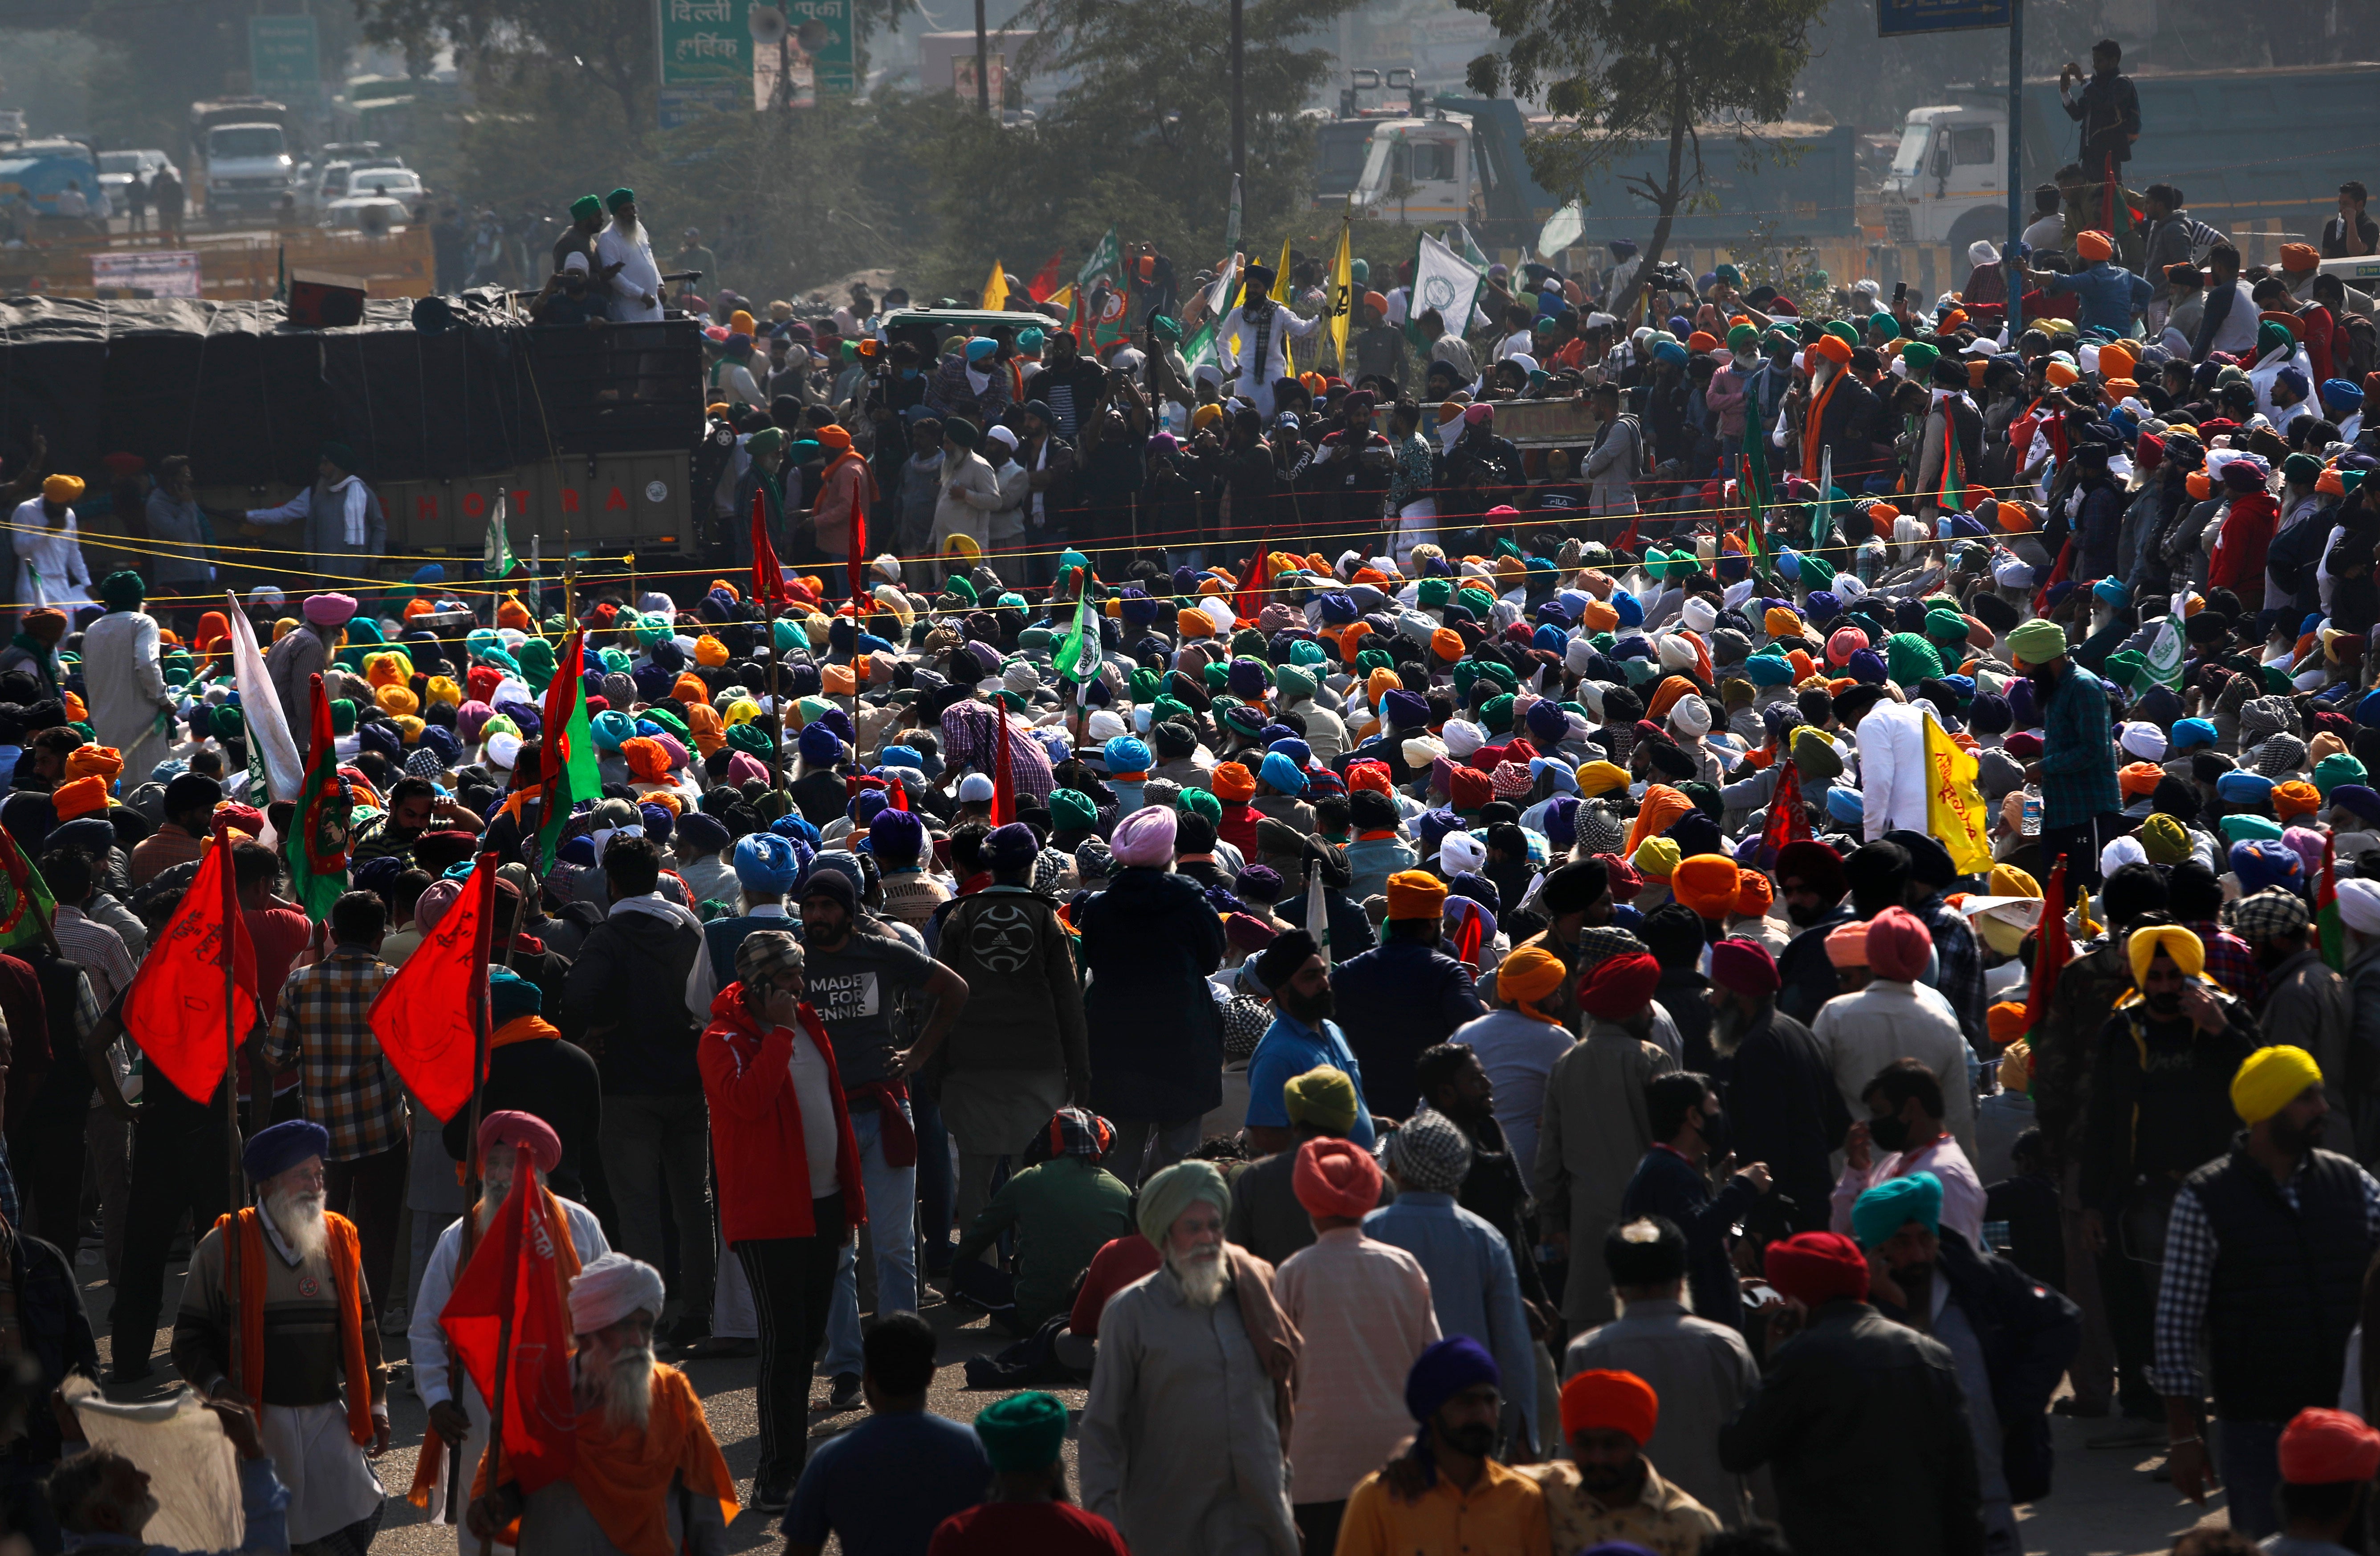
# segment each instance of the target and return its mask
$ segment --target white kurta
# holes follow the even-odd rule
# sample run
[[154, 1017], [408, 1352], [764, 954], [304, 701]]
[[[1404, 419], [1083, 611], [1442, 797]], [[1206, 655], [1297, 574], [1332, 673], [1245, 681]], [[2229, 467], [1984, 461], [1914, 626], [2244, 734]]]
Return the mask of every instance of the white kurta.
[[[646, 230], [640, 223], [632, 240], [614, 223], [604, 227], [596, 237], [596, 264], [599, 274], [618, 261], [623, 267], [610, 279], [610, 317], [616, 322], [652, 322], [662, 319], [660, 274]], [[650, 305], [642, 299], [649, 296], [654, 299]]]
[[20, 504], [15, 512], [11, 541], [17, 562], [14, 599], [23, 610], [37, 603], [70, 606], [91, 603], [88, 590], [91, 578], [79, 544], [79, 524], [71, 506], [67, 509], [63, 527], [52, 530], [43, 511], [43, 500], [38, 496]]
[[110, 612], [85, 628], [82, 663], [91, 722], [99, 744], [117, 749], [124, 760], [125, 793], [147, 780], [152, 770], [171, 753], [172, 724], [160, 731], [160, 715], [169, 719], [177, 704], [161, 673], [159, 624], [144, 612]]
[[1270, 322], [1262, 361], [1252, 359], [1259, 326], [1249, 319], [1245, 306], [1232, 310], [1223, 320], [1215, 337], [1223, 349], [1221, 364], [1232, 394], [1249, 399], [1269, 424], [1276, 412], [1271, 386], [1289, 374], [1287, 340], [1310, 336], [1322, 323], [1321, 315], [1304, 319], [1276, 302], [1269, 307]]
[[[426, 1407], [452, 1399], [450, 1357], [438, 1319], [453, 1292], [460, 1260], [463, 1223], [458, 1218], [442, 1231], [422, 1277], [407, 1333], [415, 1388]], [[461, 1402], [471, 1422], [471, 1432], [463, 1444], [461, 1485], [468, 1489], [473, 1483], [486, 1443], [490, 1410], [468, 1375], [462, 1381]], [[582, 1266], [611, 1250], [594, 1213], [574, 1201], [558, 1199], [567, 1219], [574, 1246]], [[445, 1522], [444, 1482], [442, 1478], [430, 1501], [430, 1521], [437, 1525]], [[440, 1465], [441, 1477], [449, 1466]]]

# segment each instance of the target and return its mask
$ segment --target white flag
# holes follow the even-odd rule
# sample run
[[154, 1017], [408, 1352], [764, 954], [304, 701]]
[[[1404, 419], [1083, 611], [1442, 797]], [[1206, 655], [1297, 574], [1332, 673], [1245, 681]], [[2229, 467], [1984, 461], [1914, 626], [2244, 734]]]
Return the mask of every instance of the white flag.
[[1409, 335], [1418, 346], [1419, 318], [1424, 311], [1437, 310], [1449, 333], [1461, 335], [1484, 283], [1485, 267], [1469, 262], [1441, 241], [1425, 233], [1420, 238], [1416, 256], [1413, 297], [1407, 322]]
[[1305, 929], [1314, 939], [1326, 971], [1332, 964], [1329, 917], [1322, 869], [1318, 866], [1310, 865], [1305, 912]]
[[237, 594], [227, 594], [226, 616], [234, 638], [234, 670], [253, 770], [260, 762], [270, 799], [297, 801], [305, 773], [280, 702], [271, 681], [251, 625]]
[[2187, 596], [2187, 590], [2175, 595], [2145, 657], [2145, 667], [2148, 681], [2179, 690], [2183, 678], [2184, 643], [2181, 627]]
[[509, 544], [507, 532], [508, 493], [499, 490], [491, 512], [483, 553], [483, 576], [490, 578], [501, 578], [508, 575], [517, 565]]
[[1243, 211], [1243, 192], [1241, 176], [1234, 173], [1231, 188], [1224, 249], [1226, 252], [1236, 250], [1239, 245]]

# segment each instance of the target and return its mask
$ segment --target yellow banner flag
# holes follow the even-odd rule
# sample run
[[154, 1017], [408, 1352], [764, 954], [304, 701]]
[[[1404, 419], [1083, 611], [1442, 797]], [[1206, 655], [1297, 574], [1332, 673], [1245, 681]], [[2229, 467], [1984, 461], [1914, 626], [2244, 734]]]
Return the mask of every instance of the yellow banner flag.
[[1009, 293], [1004, 269], [1001, 261], [996, 259], [982, 291], [979, 306], [984, 311], [998, 311], [1004, 309]]
[[1348, 334], [1352, 317], [1353, 286], [1351, 225], [1342, 221], [1342, 236], [1331, 274], [1330, 300], [1330, 329], [1339, 370], [1342, 375], [1346, 372]]
[[1993, 861], [1987, 836], [1986, 808], [1977, 784], [1978, 761], [1956, 743], [1929, 712], [1925, 719], [1925, 749], [1928, 786], [1927, 831], [1947, 848], [1955, 869], [1963, 874], [1989, 870]]
[[1063, 310], [1071, 310], [1074, 301], [1073, 293], [1074, 289], [1071, 284], [1059, 289], [1044, 301], [1044, 307], [1051, 307]]

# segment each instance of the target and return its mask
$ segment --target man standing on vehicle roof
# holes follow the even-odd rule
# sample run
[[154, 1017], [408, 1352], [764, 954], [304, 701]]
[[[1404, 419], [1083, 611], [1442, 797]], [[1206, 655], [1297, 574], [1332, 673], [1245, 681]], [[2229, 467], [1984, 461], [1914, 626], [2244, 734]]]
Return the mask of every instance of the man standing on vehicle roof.
[[[2085, 79], [2080, 66], [2070, 61], [2060, 70], [2060, 96], [2069, 116], [2082, 126], [2078, 163], [2095, 182], [2131, 160], [2131, 144], [2141, 136], [2142, 119], [2136, 89], [2130, 79], [2118, 73], [2122, 51], [2115, 41], [2104, 38], [2091, 48], [2093, 73]], [[2082, 82], [2079, 97], [2071, 88], [2074, 81]]]
[[[1268, 296], [1276, 278], [1272, 268], [1254, 263], [1246, 267], [1244, 301], [1223, 320], [1216, 337], [1225, 349], [1224, 370], [1229, 377], [1232, 394], [1252, 403], [1268, 424], [1276, 413], [1272, 385], [1289, 374], [1287, 340], [1308, 338], [1322, 322], [1321, 315], [1303, 319]], [[1235, 351], [1230, 346], [1234, 338], [1239, 343]]]
[[625, 187], [613, 189], [604, 200], [612, 219], [596, 237], [596, 269], [599, 279], [610, 289], [613, 318], [616, 322], [654, 322], [662, 318], [660, 277], [648, 233], [639, 221], [635, 191]]

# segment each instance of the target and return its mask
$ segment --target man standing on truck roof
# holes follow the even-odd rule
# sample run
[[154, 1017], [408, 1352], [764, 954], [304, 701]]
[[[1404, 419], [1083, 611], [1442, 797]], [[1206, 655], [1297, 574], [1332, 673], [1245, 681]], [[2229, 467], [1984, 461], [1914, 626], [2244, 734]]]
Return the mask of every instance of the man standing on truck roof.
[[2364, 213], [2369, 191], [2361, 180], [2350, 180], [2338, 188], [2338, 214], [2326, 223], [2321, 236], [2321, 254], [2324, 259], [2370, 256], [2380, 252], [2380, 225]]
[[590, 274], [597, 267], [595, 261], [596, 237], [604, 227], [603, 205], [600, 197], [590, 193], [577, 198], [570, 205], [571, 223], [554, 241], [552, 250], [553, 274], [560, 275], [569, 256], [575, 253], [587, 257]]
[[620, 187], [604, 199], [612, 219], [596, 237], [596, 271], [612, 296], [612, 318], [616, 322], [653, 322], [662, 319], [660, 277], [648, 233], [639, 221], [635, 191]]
[[355, 474], [358, 459], [350, 445], [332, 441], [322, 445], [317, 480], [285, 504], [274, 508], [247, 510], [245, 517], [250, 529], [305, 521], [300, 540], [319, 583], [333, 585], [359, 579], [366, 572], [368, 560], [386, 553], [386, 520], [380, 499]]
[[[2070, 60], [2060, 72], [2060, 95], [2069, 116], [2082, 126], [2078, 161], [2094, 179], [2104, 178], [2111, 166], [2119, 169], [2131, 158], [2131, 144], [2141, 136], [2142, 119], [2137, 92], [2131, 79], [2118, 73], [2122, 51], [2115, 41], [2104, 38], [2091, 48], [2092, 73], [2086, 79], [2080, 66]], [[2082, 84], [2079, 96], [2072, 88], [2078, 80]]]

